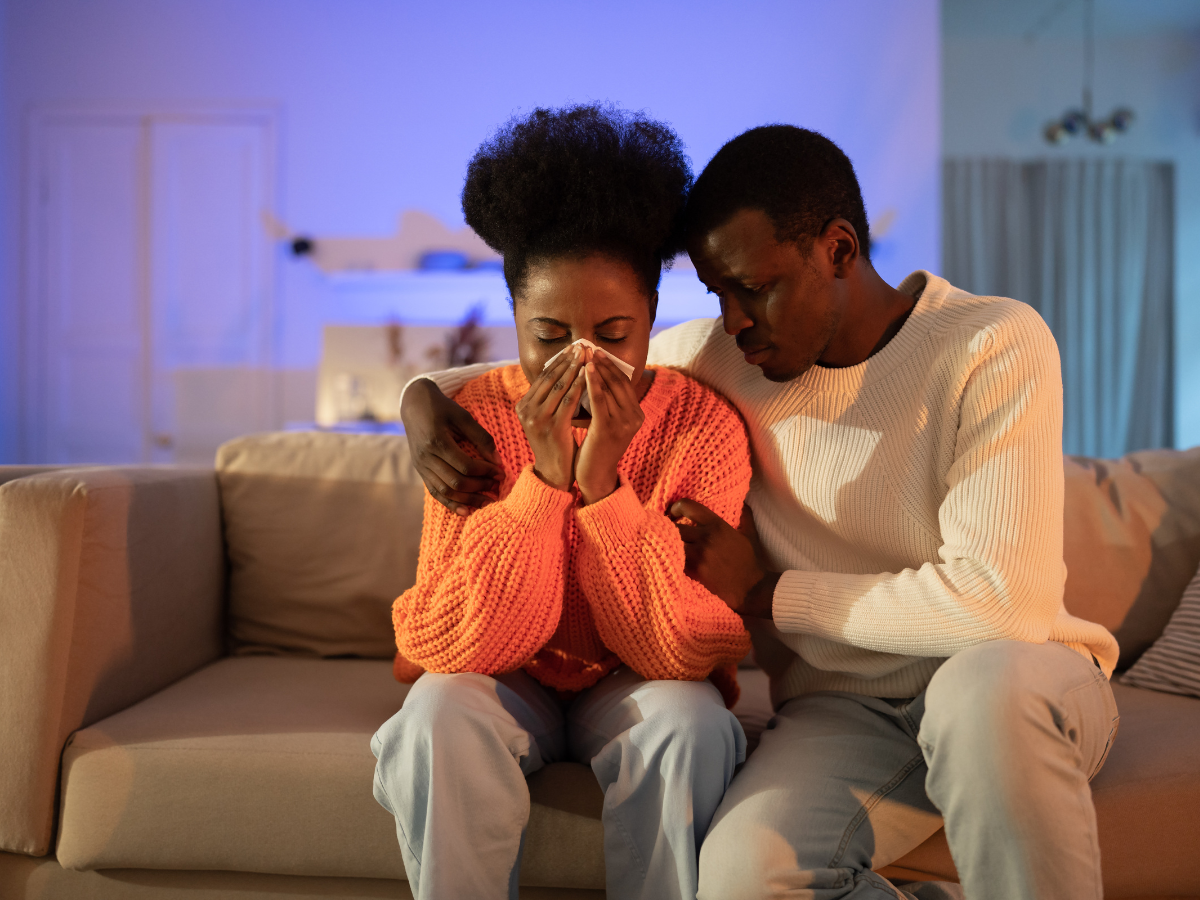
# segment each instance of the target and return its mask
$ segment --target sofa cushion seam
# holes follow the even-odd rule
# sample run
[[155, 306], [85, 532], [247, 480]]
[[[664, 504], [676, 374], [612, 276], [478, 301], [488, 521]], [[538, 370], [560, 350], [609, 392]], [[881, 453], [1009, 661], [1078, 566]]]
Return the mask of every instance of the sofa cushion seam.
[[[131, 747], [120, 745], [110, 745], [105, 747], [79, 748], [86, 752], [100, 752], [106, 750], [119, 750], [129, 753], [192, 752], [211, 753], [242, 753], [262, 755], [321, 756], [328, 756], [348, 758], [359, 758], [357, 754], [325, 751], [261, 750], [250, 748], [229, 749], [225, 748], [179, 747]], [[79, 744], [73, 745], [78, 748]]]

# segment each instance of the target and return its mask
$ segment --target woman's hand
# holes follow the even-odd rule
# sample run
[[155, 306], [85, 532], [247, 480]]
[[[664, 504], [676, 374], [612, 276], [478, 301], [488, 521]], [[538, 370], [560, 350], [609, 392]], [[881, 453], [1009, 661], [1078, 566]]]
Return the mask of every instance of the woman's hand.
[[597, 352], [584, 369], [592, 415], [587, 435], [579, 451], [576, 478], [584, 504], [594, 503], [610, 495], [618, 485], [618, 463], [644, 420], [635, 387], [619, 368], [609, 360], [606, 354]]
[[560, 490], [569, 490], [575, 481], [574, 470], [577, 449], [571, 430], [571, 423], [584, 389], [582, 362], [582, 348], [576, 346], [564, 353], [539, 375], [523, 398], [517, 403], [516, 412], [535, 456], [534, 470], [545, 483]]

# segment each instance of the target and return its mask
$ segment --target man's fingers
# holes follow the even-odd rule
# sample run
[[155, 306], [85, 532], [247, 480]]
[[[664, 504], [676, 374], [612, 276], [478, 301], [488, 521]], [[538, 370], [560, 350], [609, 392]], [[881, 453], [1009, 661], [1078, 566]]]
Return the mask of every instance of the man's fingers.
[[[496, 448], [494, 440], [488, 431], [484, 428], [468, 413], [460, 408], [461, 416], [456, 415], [454, 419], [454, 426], [464, 440], [470, 443], [483, 457], [481, 461], [491, 465], [495, 477], [502, 479], [504, 475], [502, 463]], [[475, 471], [468, 471], [464, 474], [475, 475]]]
[[737, 530], [756, 544], [758, 543], [758, 536], [752, 510], [747, 504], [743, 503], [741, 514]]
[[420, 456], [418, 469], [426, 468], [431, 465], [433, 460], [439, 460], [461, 475], [473, 478], [491, 478], [499, 482], [503, 477], [504, 471], [491, 462], [468, 455], [460, 446], [452, 440], [435, 439], [429, 442], [425, 453]]
[[[464, 495], [482, 494], [499, 489], [501, 480], [485, 473], [479, 473], [471, 475], [465, 474], [454, 468], [438, 457], [428, 457], [427, 462], [428, 473], [437, 479], [449, 491]], [[471, 462], [482, 463], [478, 459]]]
[[701, 566], [704, 556], [704, 551], [702, 546], [698, 544], [689, 544], [685, 543], [684, 547], [685, 555], [685, 573], [691, 577], [696, 578]]
[[720, 517], [699, 502], [689, 499], [681, 499], [672, 504], [669, 510], [669, 514], [673, 519], [687, 518], [697, 525], [702, 526], [710, 525], [720, 521]]
[[455, 491], [450, 488], [435, 475], [426, 471], [422, 476], [427, 489], [432, 496], [454, 513], [461, 516], [466, 516], [475, 509], [481, 508], [493, 502], [494, 498], [478, 493], [466, 493]]
[[704, 541], [707, 534], [706, 530], [698, 526], [678, 523], [675, 523], [681, 538], [685, 544], [698, 544]]

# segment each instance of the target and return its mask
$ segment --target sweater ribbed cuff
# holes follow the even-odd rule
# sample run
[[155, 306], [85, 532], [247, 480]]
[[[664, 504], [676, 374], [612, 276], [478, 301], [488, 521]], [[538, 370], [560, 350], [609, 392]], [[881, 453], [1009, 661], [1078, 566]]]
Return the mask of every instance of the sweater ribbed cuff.
[[577, 508], [576, 514], [582, 533], [587, 540], [609, 545], [617, 545], [635, 540], [641, 531], [645, 520], [646, 512], [635, 492], [620, 474], [617, 489], [600, 501]]
[[522, 470], [517, 479], [512, 490], [504, 501], [509, 515], [520, 525], [533, 529], [542, 527], [552, 520], [560, 520], [567, 510], [575, 501], [573, 493], [551, 487], [541, 480], [533, 470], [533, 466], [529, 465]]
[[776, 627], [782, 632], [812, 632], [811, 598], [813, 591], [813, 573], [796, 570], [787, 570], [782, 573], [774, 591], [772, 606], [772, 618]]

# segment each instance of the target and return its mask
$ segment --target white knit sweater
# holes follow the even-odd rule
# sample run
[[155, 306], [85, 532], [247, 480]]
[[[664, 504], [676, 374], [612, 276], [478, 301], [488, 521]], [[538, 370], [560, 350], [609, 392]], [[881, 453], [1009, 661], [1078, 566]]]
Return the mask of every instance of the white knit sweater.
[[[761, 540], [773, 566], [783, 573], [773, 599], [773, 623], [753, 629], [757, 657], [771, 676], [774, 703], [817, 690], [848, 691], [883, 697], [911, 697], [921, 692], [946, 656], [994, 638], [1061, 642], [1098, 661], [1109, 675], [1117, 660], [1117, 642], [1103, 627], [1068, 615], [1064, 607], [1062, 393], [1058, 349], [1045, 323], [1032, 308], [1011, 299], [972, 296], [921, 270], [898, 287], [920, 299], [902, 329], [882, 350], [860, 365], [836, 370], [817, 366], [791, 382], [776, 385], [750, 366], [717, 320], [694, 320], [666, 330], [651, 339], [649, 363], [681, 368], [731, 399], [748, 423], [755, 473], [748, 498]], [[441, 372], [433, 378], [448, 395], [478, 373], [478, 369]]]

